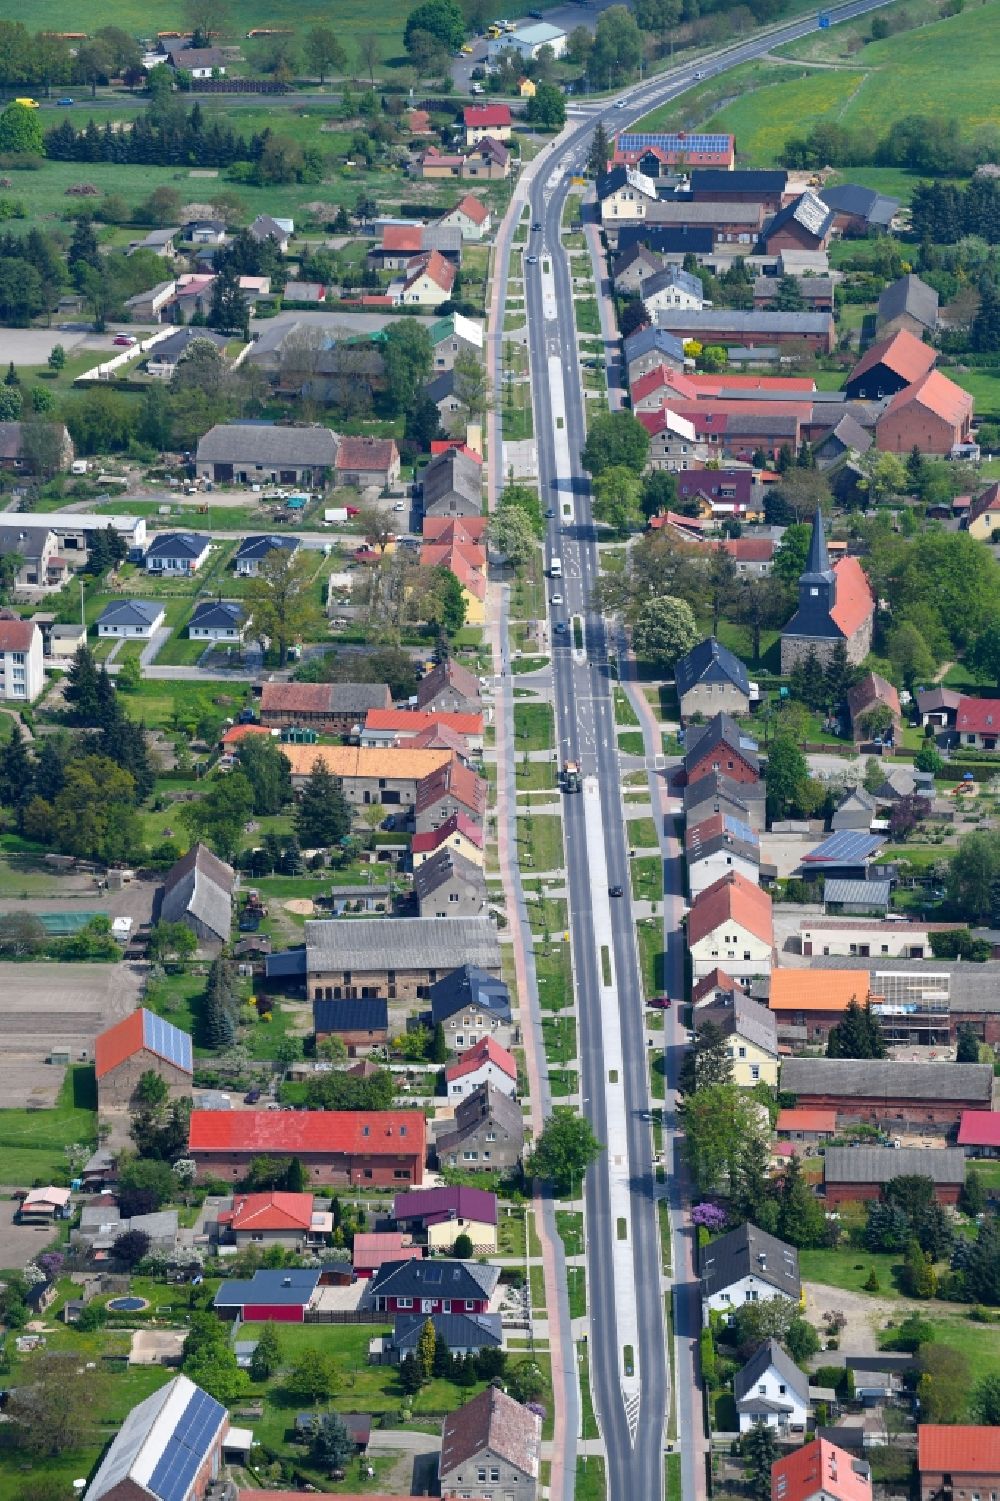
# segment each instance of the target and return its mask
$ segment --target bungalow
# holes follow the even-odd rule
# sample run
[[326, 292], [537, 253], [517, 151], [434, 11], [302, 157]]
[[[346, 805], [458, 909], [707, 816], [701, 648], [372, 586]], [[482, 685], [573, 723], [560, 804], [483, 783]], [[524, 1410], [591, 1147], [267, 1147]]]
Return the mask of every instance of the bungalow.
[[879, 1199], [888, 1184], [899, 1177], [918, 1177], [931, 1179], [935, 1201], [941, 1204], [955, 1206], [966, 1182], [966, 1157], [961, 1147], [945, 1148], [908, 1147], [896, 1148], [869, 1146], [837, 1147], [827, 1146], [824, 1157], [824, 1196], [827, 1207], [835, 1207], [843, 1203]]
[[449, 1099], [465, 1098], [487, 1082], [513, 1098], [518, 1092], [517, 1064], [512, 1054], [498, 1043], [492, 1035], [488, 1035], [461, 1054], [459, 1058], [445, 1068], [446, 1091]]
[[345, 436], [340, 440], [336, 461], [336, 478], [338, 484], [362, 489], [372, 487], [385, 490], [397, 484], [400, 476], [400, 456], [395, 440], [363, 436]]
[[709, 637], [679, 659], [675, 666], [676, 689], [682, 721], [698, 714], [710, 718], [721, 712], [731, 715], [747, 715], [750, 707], [750, 686], [746, 667], [736, 656], [713, 637]]
[[313, 1000], [313, 1028], [317, 1046], [332, 1036], [343, 1042], [350, 1057], [360, 1056], [374, 1048], [386, 1046], [389, 1034], [388, 1002], [383, 998], [365, 998], [367, 999]]
[[164, 573], [192, 575], [207, 561], [211, 548], [211, 538], [206, 535], [187, 532], [155, 534], [145, 552], [144, 565], [147, 572], [157, 574]]
[[437, 221], [440, 226], [459, 228], [463, 241], [480, 241], [489, 234], [492, 226], [491, 211], [481, 200], [471, 193], [466, 193], [457, 204]]
[[396, 1232], [361, 1232], [354, 1236], [352, 1248], [352, 1267], [354, 1275], [358, 1279], [370, 1277], [385, 1262], [396, 1262], [408, 1259], [421, 1259], [425, 1253], [425, 1247], [413, 1245], [411, 1236]]
[[849, 237], [863, 236], [873, 231], [887, 234], [900, 207], [899, 201], [884, 195], [871, 188], [848, 183], [820, 189], [819, 197], [834, 214], [834, 230]]
[[319, 1268], [293, 1267], [274, 1269], [257, 1269], [251, 1278], [225, 1281], [220, 1285], [212, 1306], [220, 1317], [229, 1320], [304, 1323], [306, 1309], [315, 1304], [321, 1275]]
[[791, 1107], [780, 1110], [776, 1122], [775, 1131], [780, 1142], [789, 1142], [793, 1151], [799, 1150], [811, 1154], [811, 1149], [820, 1143], [828, 1141], [837, 1134], [836, 1111], [827, 1109], [808, 1109]]
[[496, 1251], [498, 1214], [496, 1193], [464, 1186], [445, 1185], [440, 1187], [404, 1192], [395, 1196], [391, 1217], [398, 1228], [426, 1238], [429, 1251], [450, 1250], [458, 1234], [467, 1234], [472, 1241], [476, 1255], [486, 1255]]
[[711, 1312], [720, 1312], [731, 1324], [734, 1310], [744, 1303], [784, 1297], [798, 1305], [802, 1290], [796, 1249], [750, 1223], [745, 1223], [715, 1240], [701, 1250], [700, 1265], [703, 1316], [706, 1326]]
[[810, 1412], [809, 1395], [809, 1378], [774, 1339], [767, 1339], [734, 1377], [734, 1395], [741, 1434], [749, 1432], [759, 1424], [783, 1434], [794, 1432], [804, 1433]]
[[773, 957], [774, 937], [770, 896], [734, 870], [700, 892], [692, 904], [687, 917], [687, 940], [694, 978], [699, 979], [721, 965], [736, 979], [765, 975], [770, 972]]
[[[476, 1354], [485, 1349], [501, 1350], [503, 1346], [503, 1332], [500, 1314], [457, 1313], [429, 1315], [437, 1341], [443, 1342], [453, 1358]], [[408, 1354], [417, 1353], [421, 1335], [428, 1317], [422, 1313], [398, 1315], [395, 1320], [393, 1332], [388, 1341], [388, 1349], [382, 1355], [400, 1363]]]
[[234, 1195], [232, 1209], [221, 1211], [218, 1221], [220, 1232], [240, 1249], [254, 1244], [266, 1247], [275, 1245], [300, 1251], [310, 1244], [321, 1245], [333, 1230], [332, 1213], [327, 1209], [316, 1209], [314, 1194], [306, 1192], [272, 1191]]
[[162, 625], [165, 617], [164, 606], [152, 602], [137, 600], [119, 600], [107, 605], [97, 621], [97, 633], [100, 638], [140, 639], [149, 640]]
[[225, 337], [209, 329], [196, 327], [184, 327], [157, 341], [149, 351], [145, 371], [150, 377], [169, 380], [194, 345], [205, 342], [221, 353], [225, 348], [227, 341]]
[[177, 71], [182, 71], [189, 74], [191, 78], [198, 81], [226, 76], [227, 53], [220, 47], [209, 47], [196, 48], [186, 44], [181, 50], [170, 50], [166, 63]]
[[188, 639], [201, 640], [213, 643], [241, 644], [247, 625], [246, 607], [239, 601], [217, 599], [203, 601], [195, 605], [187, 629]]
[[282, 256], [287, 252], [290, 238], [294, 231], [293, 221], [289, 219], [278, 219], [266, 214], [259, 214], [249, 227], [249, 233], [255, 240], [262, 242], [272, 240]]
[[444, 154], [434, 145], [418, 156], [414, 165], [419, 176], [425, 180], [460, 177], [466, 159], [459, 153]]
[[500, 1270], [498, 1266], [470, 1261], [436, 1259], [432, 1260], [407, 1259], [401, 1262], [384, 1262], [368, 1281], [365, 1301], [377, 1311], [390, 1314], [418, 1312], [424, 1315], [458, 1312], [482, 1315], [491, 1311], [490, 1304], [499, 1282]]
[[517, 1166], [523, 1156], [525, 1137], [525, 1118], [520, 1104], [493, 1086], [486, 1083], [455, 1106], [454, 1122], [440, 1132], [435, 1143], [435, 1152], [439, 1166], [461, 1168], [467, 1171], [484, 1170], [505, 1172]]
[[138, 250], [148, 251], [164, 259], [172, 259], [176, 253], [174, 241], [180, 233], [179, 227], [153, 229], [141, 240], [130, 242], [126, 253], [130, 256]]

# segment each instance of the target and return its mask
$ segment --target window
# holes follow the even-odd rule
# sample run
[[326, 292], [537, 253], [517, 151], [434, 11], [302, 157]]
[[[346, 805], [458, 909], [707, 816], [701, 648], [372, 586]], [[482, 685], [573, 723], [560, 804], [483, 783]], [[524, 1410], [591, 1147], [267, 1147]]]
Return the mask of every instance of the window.
[[474, 1151], [465, 1151], [463, 1154], [463, 1159], [467, 1161], [473, 1161], [478, 1160], [478, 1153]]
[[477, 1480], [484, 1483], [487, 1479], [487, 1470], [485, 1466], [480, 1466], [477, 1471]]
[[370, 1136], [370, 1125], [362, 1125], [362, 1136], [366, 1137]]
[[760, 1081], [760, 1070], [759, 1065], [751, 1065], [751, 1077], [754, 1082]]
[[491, 1482], [498, 1482], [500, 1478], [499, 1467], [491, 1467], [490, 1469], [489, 1478]]
[[412, 1308], [413, 1304], [412, 1298], [406, 1297], [399, 1297], [396, 1301], [398, 1309], [408, 1309]]

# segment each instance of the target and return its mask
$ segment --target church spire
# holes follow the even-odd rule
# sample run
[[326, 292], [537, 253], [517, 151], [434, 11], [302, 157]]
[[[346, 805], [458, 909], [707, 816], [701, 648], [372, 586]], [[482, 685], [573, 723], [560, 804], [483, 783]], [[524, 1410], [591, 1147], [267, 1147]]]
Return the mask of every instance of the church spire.
[[802, 577], [802, 581], [823, 579], [832, 582], [833, 574], [829, 558], [821, 509], [817, 507], [813, 520], [810, 548], [805, 572]]

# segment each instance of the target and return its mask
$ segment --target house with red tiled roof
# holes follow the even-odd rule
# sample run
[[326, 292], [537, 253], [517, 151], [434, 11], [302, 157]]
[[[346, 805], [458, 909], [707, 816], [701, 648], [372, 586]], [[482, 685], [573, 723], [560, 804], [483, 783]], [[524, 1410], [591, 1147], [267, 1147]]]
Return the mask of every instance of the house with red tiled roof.
[[264, 1247], [277, 1245], [292, 1249], [302, 1249], [308, 1244], [322, 1244], [325, 1236], [333, 1231], [332, 1213], [314, 1209], [314, 1195], [307, 1192], [273, 1191], [235, 1195], [231, 1209], [221, 1211], [218, 1219], [220, 1230], [239, 1248], [255, 1245]]
[[41, 692], [45, 683], [43, 661], [44, 656], [42, 634], [36, 622], [18, 617], [11, 612], [4, 612], [0, 617], [0, 698], [31, 703]]
[[480, 866], [484, 865], [484, 830], [464, 812], [460, 811], [453, 814], [436, 828], [423, 833], [414, 834], [411, 839], [411, 859], [414, 870], [444, 846], [455, 849], [467, 859]]
[[389, 294], [395, 305], [436, 308], [450, 298], [456, 274], [456, 267], [435, 248], [416, 257], [408, 266], [404, 276], [389, 287]]
[[860, 563], [852, 556], [843, 557], [834, 567], [830, 563], [821, 511], [817, 509], [813, 519], [812, 537], [806, 570], [799, 579], [799, 607], [781, 634], [781, 672], [788, 674], [797, 662], [814, 653], [823, 664], [829, 661], [838, 643], [844, 643], [849, 662], [860, 663], [871, 649], [875, 604], [874, 595]]
[[479, 241], [489, 234], [492, 224], [491, 211], [481, 200], [471, 193], [466, 193], [457, 204], [437, 221], [441, 226], [458, 227], [461, 231], [463, 241]]
[[417, 835], [433, 831], [460, 812], [481, 827], [485, 824], [488, 790], [486, 781], [453, 755], [449, 762], [420, 780], [417, 785], [414, 809], [414, 828]]
[[416, 160], [415, 171], [423, 179], [441, 179], [461, 176], [465, 158], [459, 153], [442, 153], [436, 146], [429, 146], [426, 151]]
[[373, 1275], [384, 1262], [399, 1262], [410, 1259], [421, 1259], [424, 1255], [424, 1248], [413, 1244], [412, 1236], [398, 1231], [355, 1233], [352, 1245], [352, 1265], [355, 1276], [359, 1278], [367, 1278]]
[[441, 1495], [445, 1498], [486, 1494], [503, 1495], [506, 1501], [536, 1501], [539, 1489], [542, 1420], [538, 1412], [517, 1402], [496, 1386], [488, 1386], [479, 1396], [444, 1418], [439, 1473]]
[[485, 605], [487, 593], [486, 552], [477, 544], [458, 543], [449, 545], [444, 543], [425, 543], [419, 553], [419, 565], [424, 568], [443, 567], [454, 576], [460, 585], [465, 606], [465, 623], [474, 627], [485, 623]]
[[829, 1140], [837, 1134], [837, 1115], [835, 1109], [811, 1109], [794, 1107], [782, 1109], [779, 1113], [774, 1130], [780, 1141], [790, 1144], [793, 1150], [805, 1150], [822, 1141]]
[[937, 352], [905, 329], [871, 345], [852, 370], [844, 386], [847, 399], [878, 400], [891, 396], [919, 380], [934, 368]]
[[942, 1501], [946, 1497], [954, 1497], [956, 1501], [973, 1501], [977, 1497], [991, 1496], [1000, 1492], [1000, 1427], [991, 1426], [919, 1424], [918, 1429], [917, 1466], [921, 1501]]
[[243, 1180], [254, 1157], [297, 1157], [302, 1163], [308, 1182], [373, 1187], [397, 1187], [422, 1183], [427, 1149], [425, 1116], [418, 1110], [370, 1111], [328, 1111], [196, 1110], [191, 1113], [189, 1129], [189, 1155], [194, 1159], [199, 1177]]
[[889, 732], [894, 736], [898, 735], [901, 725], [901, 708], [898, 693], [893, 685], [878, 673], [868, 673], [852, 686], [847, 695], [847, 706], [852, 731], [856, 744], [872, 738], [869, 717], [880, 708], [886, 708], [892, 716]]
[[875, 433], [876, 446], [881, 450], [909, 454], [915, 446], [924, 454], [949, 456], [958, 446], [971, 442], [971, 426], [974, 402], [972, 395], [937, 370], [931, 370], [917, 381], [894, 395], [876, 424]]
[[870, 1467], [864, 1460], [822, 1438], [817, 1439], [783, 1456], [772, 1464], [772, 1501], [872, 1501], [872, 1486]]
[[503, 180], [509, 175], [511, 159], [509, 148], [494, 135], [485, 135], [476, 144], [468, 148], [463, 158], [460, 175], [464, 178], [474, 178], [484, 180]]
[[955, 725], [961, 744], [987, 750], [997, 750], [1000, 737], [1000, 699], [975, 698], [962, 694], [959, 699]]
[[267, 682], [263, 685], [260, 703], [261, 724], [270, 728], [282, 728], [286, 726], [310, 727], [327, 734], [350, 734], [356, 724], [364, 721], [368, 711], [376, 709], [391, 709], [393, 700], [387, 684], [370, 684]]
[[129, 1108], [137, 1103], [136, 1090], [144, 1074], [153, 1073], [163, 1081], [172, 1100], [191, 1095], [193, 1076], [193, 1049], [190, 1035], [147, 1009], [140, 1008], [98, 1035], [95, 1044], [95, 1066], [99, 1107], [103, 1110], [119, 1107]]
[[361, 489], [373, 486], [383, 489], [395, 485], [400, 478], [400, 456], [395, 440], [368, 436], [343, 436], [340, 441], [335, 466], [336, 478], [338, 485], [351, 486]]
[[501, 141], [510, 140], [512, 132], [512, 121], [510, 107], [505, 104], [490, 104], [488, 105], [472, 105], [464, 107], [463, 118], [467, 146], [473, 146], [486, 137]]
[[731, 872], [700, 892], [690, 907], [687, 918], [687, 942], [692, 964], [692, 975], [696, 981], [721, 966], [737, 980], [769, 974], [773, 958], [774, 938], [771, 897], [739, 872]]
[[406, 119], [407, 128], [411, 135], [431, 135], [433, 131], [429, 112], [423, 109], [411, 109], [408, 113]]
[[463, 1099], [487, 1082], [513, 1099], [517, 1093], [517, 1064], [511, 1052], [500, 1045], [492, 1036], [487, 1036], [461, 1054], [457, 1060], [445, 1067], [446, 1089], [449, 1099]]
[[435, 711], [382, 709], [369, 711], [359, 742], [364, 746], [387, 748], [411, 743], [428, 729], [443, 728], [461, 739], [463, 756], [471, 749], [483, 749], [483, 717], [481, 713], [464, 714]]

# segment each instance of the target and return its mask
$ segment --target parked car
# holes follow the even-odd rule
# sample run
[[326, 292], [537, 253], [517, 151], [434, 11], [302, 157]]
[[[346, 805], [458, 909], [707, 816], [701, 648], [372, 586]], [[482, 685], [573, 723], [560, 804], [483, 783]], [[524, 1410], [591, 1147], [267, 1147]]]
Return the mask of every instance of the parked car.
[[670, 1009], [672, 1004], [671, 999], [664, 995], [657, 995], [650, 998], [647, 1002], [647, 1006], [653, 1009], [659, 1009], [663, 1010]]
[[261, 1089], [254, 1088], [248, 1091], [244, 1097], [244, 1103], [251, 1104], [255, 1104], [261, 1099]]
[[114, 346], [131, 347], [138, 343], [138, 339], [135, 336], [127, 334], [118, 334], [113, 340]]

